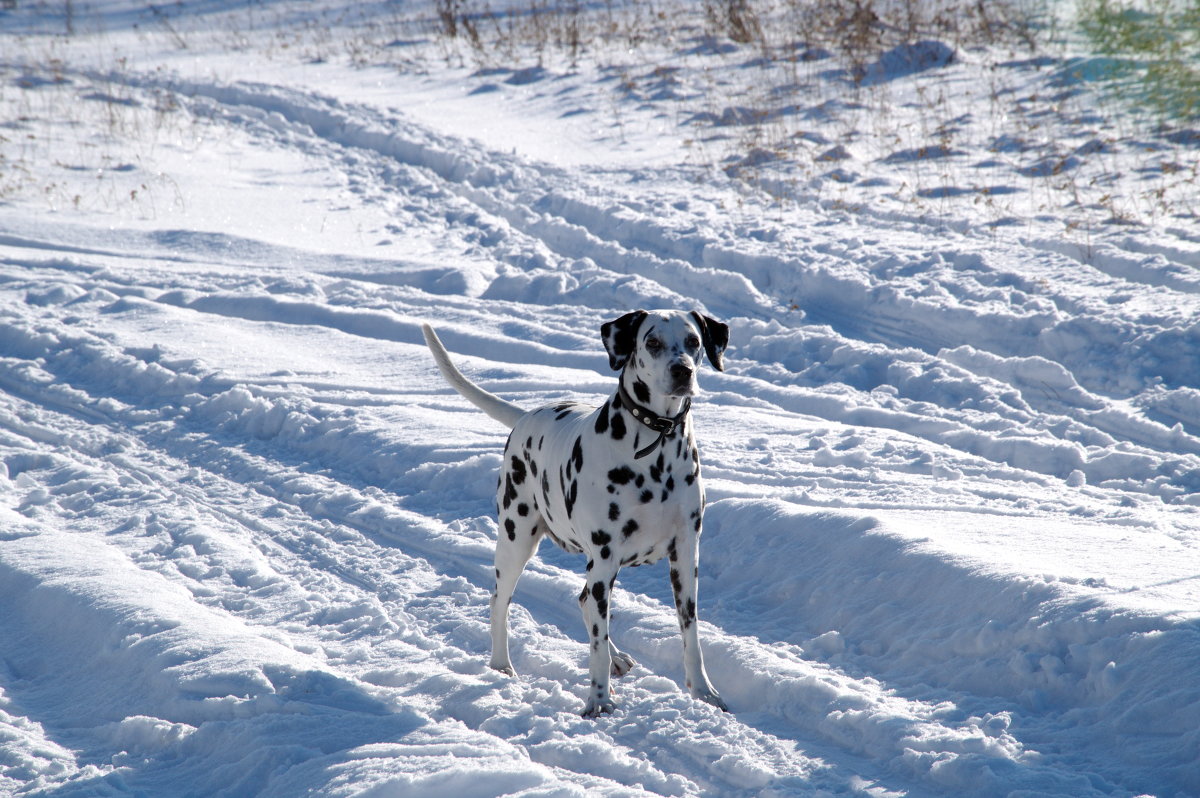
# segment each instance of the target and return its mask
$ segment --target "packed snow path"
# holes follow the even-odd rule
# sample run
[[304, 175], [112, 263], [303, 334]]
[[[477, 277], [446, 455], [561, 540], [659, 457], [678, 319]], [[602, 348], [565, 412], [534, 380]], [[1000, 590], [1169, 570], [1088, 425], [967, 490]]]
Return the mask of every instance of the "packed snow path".
[[[0, 215], [0, 790], [43, 795], [501, 795], [1168, 795], [1200, 793], [1200, 643], [1196, 503], [1200, 487], [1200, 256], [1195, 250], [1106, 241], [1086, 264], [1044, 241], [1001, 239], [811, 206], [765, 212], [728, 185], [695, 185], [685, 173], [550, 167], [437, 131], [389, 108], [277, 85], [66, 74], [76, 93], [99, 81], [148, 107], [166, 90], [223, 146], [270, 160], [255, 182], [235, 185], [164, 147], [182, 180], [210, 189], [193, 227], [122, 226], [10, 204]], [[726, 374], [705, 371], [695, 410], [710, 502], [701, 552], [701, 614], [710, 674], [734, 712], [726, 715], [685, 695], [665, 568], [625, 569], [614, 602], [614, 634], [640, 665], [616, 685], [617, 714], [581, 720], [584, 647], [576, 602], [582, 562], [546, 545], [520, 582], [512, 618], [516, 681], [487, 670], [493, 487], [505, 431], [450, 393], [424, 350], [418, 325], [430, 320], [467, 370], [490, 390], [530, 406], [566, 397], [598, 402], [614, 385], [597, 335], [600, 323], [636, 306], [702, 308], [732, 325]], [[310, 219], [287, 186], [304, 185], [329, 217], [362, 219], [384, 254], [327, 254], [295, 220]], [[22, 91], [63, 91], [51, 79]]]

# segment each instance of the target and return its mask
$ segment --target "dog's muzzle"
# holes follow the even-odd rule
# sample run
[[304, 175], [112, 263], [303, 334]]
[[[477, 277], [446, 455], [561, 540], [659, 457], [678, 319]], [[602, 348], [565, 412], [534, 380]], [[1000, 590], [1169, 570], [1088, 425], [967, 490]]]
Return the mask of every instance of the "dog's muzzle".
[[691, 366], [681, 362], [670, 364], [669, 371], [671, 378], [671, 396], [690, 396], [695, 393], [694, 384], [695, 369]]

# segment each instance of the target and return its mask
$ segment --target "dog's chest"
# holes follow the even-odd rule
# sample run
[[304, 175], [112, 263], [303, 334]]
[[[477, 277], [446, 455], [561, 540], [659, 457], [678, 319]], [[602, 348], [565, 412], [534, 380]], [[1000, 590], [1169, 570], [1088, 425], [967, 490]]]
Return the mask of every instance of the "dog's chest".
[[688, 428], [679, 430], [648, 456], [635, 459], [631, 440], [624, 446], [615, 445], [609, 437], [592, 434], [588, 424], [561, 417], [550, 429], [542, 429], [543, 445], [530, 447], [531, 469], [539, 473], [539, 509], [552, 539], [568, 550], [584, 552], [594, 559], [615, 561], [623, 566], [653, 562], [668, 554], [670, 545], [682, 532], [699, 530], [702, 498], [696, 450]]

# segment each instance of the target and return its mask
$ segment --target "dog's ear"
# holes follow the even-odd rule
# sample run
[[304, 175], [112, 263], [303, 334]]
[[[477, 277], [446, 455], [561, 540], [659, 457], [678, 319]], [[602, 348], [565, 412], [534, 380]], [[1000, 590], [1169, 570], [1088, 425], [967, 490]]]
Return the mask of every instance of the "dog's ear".
[[609, 356], [611, 368], [615, 371], [621, 370], [636, 347], [636, 334], [647, 314], [644, 310], [637, 310], [626, 314], [616, 320], [604, 323], [601, 327], [602, 339]]
[[724, 372], [723, 353], [729, 341], [729, 330], [727, 325], [712, 318], [693, 311], [690, 315], [700, 328], [703, 345], [708, 359], [715, 369]]

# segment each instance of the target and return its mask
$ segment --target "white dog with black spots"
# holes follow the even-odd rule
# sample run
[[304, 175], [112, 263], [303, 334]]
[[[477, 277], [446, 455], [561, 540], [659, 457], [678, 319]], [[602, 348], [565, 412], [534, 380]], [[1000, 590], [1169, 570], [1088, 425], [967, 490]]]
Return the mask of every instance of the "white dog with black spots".
[[686, 683], [692, 696], [727, 710], [706, 672], [697, 631], [698, 548], [705, 502], [690, 406], [697, 389], [696, 368], [704, 357], [720, 371], [729, 334], [727, 325], [696, 312], [637, 310], [600, 326], [612, 369], [620, 372], [617, 389], [600, 408], [569, 402], [544, 406], [528, 412], [477, 387], [457, 370], [431, 327], [424, 325], [425, 338], [443, 375], [454, 388], [484, 412], [513, 429], [505, 448], [497, 499], [499, 530], [495, 559], [496, 584], [491, 606], [492, 668], [514, 676], [508, 645], [508, 609], [517, 580], [544, 535], [566, 550], [587, 555], [586, 582], [579, 599], [590, 643], [590, 690], [583, 716], [593, 717], [614, 711], [609, 676], [624, 676], [635, 661], [616, 647], [609, 637], [609, 599], [619, 570], [669, 557], [671, 583], [681, 631]]

